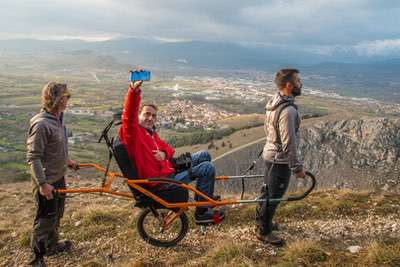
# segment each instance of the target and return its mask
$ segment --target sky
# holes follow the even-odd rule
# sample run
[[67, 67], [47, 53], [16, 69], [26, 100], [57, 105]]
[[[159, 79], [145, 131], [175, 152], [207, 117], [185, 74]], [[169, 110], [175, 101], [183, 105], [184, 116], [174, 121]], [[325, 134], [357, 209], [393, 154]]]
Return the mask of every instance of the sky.
[[400, 1], [396, 0], [263, 0], [257, 1], [243, 0], [96, 0], [0, 0], [0, 39], [21, 38], [56, 39], [67, 39], [76, 38], [93, 41], [130, 37], [152, 38], [163, 41], [184, 41], [191, 40], [233, 42], [253, 46], [292, 46], [322, 54], [329, 54], [332, 50], [351, 49], [364, 56], [400, 54]]

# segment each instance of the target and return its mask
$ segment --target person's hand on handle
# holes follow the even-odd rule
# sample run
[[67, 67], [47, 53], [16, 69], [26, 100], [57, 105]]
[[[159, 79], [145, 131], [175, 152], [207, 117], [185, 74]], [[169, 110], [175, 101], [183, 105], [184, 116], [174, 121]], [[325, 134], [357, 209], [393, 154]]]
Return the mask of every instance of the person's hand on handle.
[[50, 184], [46, 183], [39, 185], [39, 193], [43, 196], [48, 200], [49, 200], [53, 199], [53, 195], [54, 187]]
[[296, 178], [305, 178], [306, 174], [305, 176], [305, 172], [303, 169], [295, 173]]
[[68, 160], [68, 163], [67, 164], [68, 168], [73, 169], [71, 170], [77, 171], [79, 168], [79, 163], [78, 165], [77, 161], [73, 160]]

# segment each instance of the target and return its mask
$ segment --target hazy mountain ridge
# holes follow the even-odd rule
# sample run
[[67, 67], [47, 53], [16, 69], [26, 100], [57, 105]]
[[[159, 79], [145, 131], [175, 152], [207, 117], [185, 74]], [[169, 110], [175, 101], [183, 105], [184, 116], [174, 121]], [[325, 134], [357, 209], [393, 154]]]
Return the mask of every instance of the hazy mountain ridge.
[[[123, 39], [114, 39], [105, 41], [89, 42], [77, 39], [69, 40], [50, 40], [22, 39], [0, 40], [0, 52], [30, 52], [51, 51], [56, 52], [88, 49], [103, 53], [110, 53], [117, 57], [121, 60], [130, 62], [135, 61], [144, 61], [153, 64], [168, 64], [187, 65], [201, 67], [249, 68], [276, 68], [280, 66], [311, 66], [325, 62], [342, 62], [362, 64], [368, 64], [378, 62], [392, 61], [393, 59], [386, 56], [371, 55], [367, 57], [362, 57], [352, 50], [342, 50], [334, 51], [330, 54], [320, 54], [318, 51], [306, 50], [300, 48], [284, 46], [248, 46], [236, 43], [226, 42], [189, 41], [173, 42], [162, 42], [154, 39], [134, 38], [125, 38]], [[398, 68], [399, 64], [393, 64]]]
[[400, 59], [374, 56], [366, 57], [362, 59], [349, 57], [344, 59], [333, 55], [319, 55], [311, 52], [276, 46], [272, 47], [248, 47], [240, 44], [224, 42], [189, 41], [183, 42], [163, 42], [149, 39], [133, 38], [96, 42], [88, 42], [80, 40], [51, 41], [28, 39], [22, 40], [0, 40], [0, 57], [2, 61], [0, 65], [1, 70], [25, 68], [25, 64], [33, 68], [38, 64], [40, 69], [71, 69], [88, 71], [88, 69], [106, 69], [112, 72], [116, 70], [126, 70], [130, 67], [141, 66], [152, 69], [159, 69], [161, 73], [174, 73], [185, 72], [189, 74], [199, 73], [200, 69], [208, 71], [211, 75], [229, 70], [232, 74], [235, 70], [274, 72], [281, 67], [295, 67], [299, 68], [304, 77], [304, 84], [330, 92], [335, 92], [345, 96], [353, 96], [400, 103]]

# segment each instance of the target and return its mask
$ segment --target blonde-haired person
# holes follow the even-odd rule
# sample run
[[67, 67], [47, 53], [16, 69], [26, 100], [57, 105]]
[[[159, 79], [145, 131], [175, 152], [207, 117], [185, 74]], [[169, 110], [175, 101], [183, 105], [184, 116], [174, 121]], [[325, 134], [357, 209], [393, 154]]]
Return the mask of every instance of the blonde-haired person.
[[28, 264], [35, 266], [46, 266], [43, 257], [46, 255], [51, 255], [71, 248], [71, 242], [67, 240], [59, 241], [58, 230], [60, 220], [63, 215], [65, 202], [65, 196], [53, 193], [54, 189], [58, 189], [65, 188], [65, 181], [64, 177], [67, 167], [77, 170], [78, 163], [68, 158], [68, 145], [66, 128], [64, 124], [63, 115], [71, 95], [66, 84], [52, 82], [48, 82], [44, 87], [42, 91], [42, 110], [37, 114], [31, 118], [30, 123], [27, 140], [27, 161], [30, 167], [32, 176], [33, 194], [36, 206], [36, 215], [34, 221], [31, 238], [31, 243], [32, 255], [29, 260]]

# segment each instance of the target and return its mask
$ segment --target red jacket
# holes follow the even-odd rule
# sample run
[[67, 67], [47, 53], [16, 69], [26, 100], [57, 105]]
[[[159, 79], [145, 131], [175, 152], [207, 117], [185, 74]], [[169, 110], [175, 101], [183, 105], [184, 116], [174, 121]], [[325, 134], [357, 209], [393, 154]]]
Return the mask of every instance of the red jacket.
[[[138, 118], [141, 99], [141, 89], [134, 90], [129, 87], [124, 106], [122, 117], [122, 125], [119, 130], [119, 136], [121, 141], [125, 146], [128, 152], [130, 159], [133, 159], [136, 168], [138, 173], [138, 178], [153, 178], [166, 177], [176, 172], [170, 162], [175, 150], [162, 140], [155, 131], [151, 134], [143, 127], [139, 125], [139, 118]], [[166, 153], [166, 159], [162, 161], [157, 160], [154, 155], [153, 150], [160, 150]]]

